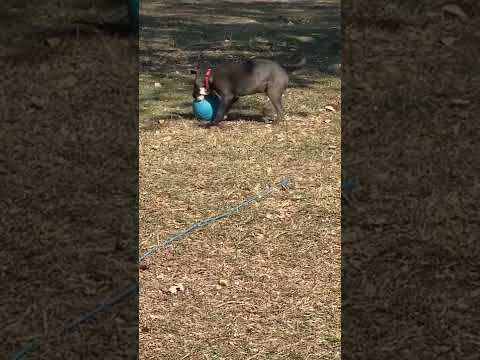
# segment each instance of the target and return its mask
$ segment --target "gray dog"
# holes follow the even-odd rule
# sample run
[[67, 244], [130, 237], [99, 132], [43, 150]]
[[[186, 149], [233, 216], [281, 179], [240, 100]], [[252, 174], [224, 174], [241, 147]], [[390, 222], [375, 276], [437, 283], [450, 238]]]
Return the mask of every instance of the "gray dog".
[[232, 105], [242, 96], [258, 93], [266, 93], [276, 111], [277, 115], [275, 122], [283, 119], [282, 97], [288, 85], [289, 78], [288, 73], [301, 68], [306, 64], [306, 60], [303, 56], [302, 59], [297, 63], [289, 65], [281, 65], [271, 60], [261, 59], [253, 59], [242, 62], [221, 65], [214, 69], [209, 68], [203, 71], [199, 70], [191, 70], [191, 73], [196, 75], [194, 81], [193, 96], [195, 99], [203, 97], [213, 91], [219, 95], [221, 99], [221, 103], [215, 118], [210, 125], [216, 125], [225, 118]]

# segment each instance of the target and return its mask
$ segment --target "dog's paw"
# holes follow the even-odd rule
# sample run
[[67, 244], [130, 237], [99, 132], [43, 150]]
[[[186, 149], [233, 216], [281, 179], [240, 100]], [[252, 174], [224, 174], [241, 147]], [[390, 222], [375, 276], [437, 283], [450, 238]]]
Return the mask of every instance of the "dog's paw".
[[206, 129], [208, 129], [213, 127], [217, 127], [219, 126], [219, 122], [217, 122], [211, 121], [213, 122], [208, 122], [204, 124], [202, 124], [202, 127]]
[[207, 129], [211, 127], [212, 126], [211, 123], [207, 122], [202, 122], [197, 125], [201, 128]]

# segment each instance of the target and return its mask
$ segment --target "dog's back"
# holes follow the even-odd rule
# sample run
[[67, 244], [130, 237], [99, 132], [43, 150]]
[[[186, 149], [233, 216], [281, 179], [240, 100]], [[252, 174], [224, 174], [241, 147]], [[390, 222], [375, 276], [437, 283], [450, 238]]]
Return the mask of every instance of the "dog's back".
[[287, 72], [282, 66], [275, 62], [267, 59], [253, 59], [242, 62], [226, 64], [218, 68], [215, 72], [213, 82], [218, 89], [224, 87], [227, 83], [233, 93], [239, 96], [249, 95], [254, 93], [265, 92], [269, 86], [273, 86], [274, 82], [278, 86], [282, 87], [288, 85], [288, 76]]
[[193, 71], [196, 76], [194, 82], [194, 88], [193, 95], [195, 99], [199, 95], [206, 95], [209, 88], [215, 91], [221, 97], [221, 105], [212, 124], [216, 124], [223, 119], [225, 114], [229, 112], [230, 106], [237, 101], [239, 97], [260, 93], [266, 93], [275, 108], [277, 112], [277, 120], [283, 118], [282, 101], [282, 96], [288, 85], [289, 78], [288, 73], [300, 68], [305, 65], [304, 57], [300, 62], [290, 65], [281, 65], [274, 61], [266, 59], [252, 59], [242, 62], [223, 64], [214, 69], [209, 69], [205, 74], [201, 74], [197, 71]]

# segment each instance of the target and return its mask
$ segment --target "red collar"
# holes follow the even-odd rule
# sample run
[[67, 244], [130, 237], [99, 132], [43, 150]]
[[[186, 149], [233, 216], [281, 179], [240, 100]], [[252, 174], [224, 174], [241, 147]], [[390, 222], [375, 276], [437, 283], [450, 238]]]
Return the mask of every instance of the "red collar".
[[204, 76], [204, 85], [207, 90], [209, 89], [209, 80], [211, 76], [212, 72], [212, 69], [210, 68], [209, 67], [206, 71], [205, 75]]

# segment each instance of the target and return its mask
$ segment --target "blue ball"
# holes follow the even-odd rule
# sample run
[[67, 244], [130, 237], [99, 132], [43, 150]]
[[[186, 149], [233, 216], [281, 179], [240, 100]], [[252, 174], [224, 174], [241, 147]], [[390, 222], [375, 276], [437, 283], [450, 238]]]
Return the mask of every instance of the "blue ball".
[[195, 99], [192, 104], [193, 112], [194, 116], [199, 120], [206, 121], [213, 121], [220, 105], [220, 100], [218, 96], [214, 95], [208, 95], [202, 100]]

